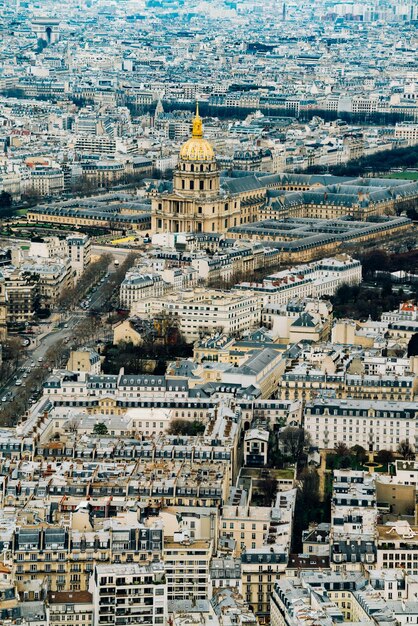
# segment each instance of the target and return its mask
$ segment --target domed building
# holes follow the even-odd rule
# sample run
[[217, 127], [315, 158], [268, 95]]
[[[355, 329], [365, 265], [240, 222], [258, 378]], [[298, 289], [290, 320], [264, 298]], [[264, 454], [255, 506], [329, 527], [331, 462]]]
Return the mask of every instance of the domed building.
[[160, 194], [152, 200], [152, 232], [192, 232], [219, 233], [226, 232], [230, 227], [239, 224], [240, 205], [239, 198], [233, 197], [220, 188], [220, 174], [213, 147], [209, 141], [204, 138], [202, 121], [197, 107], [192, 127], [192, 135], [181, 148], [173, 179], [173, 191]]

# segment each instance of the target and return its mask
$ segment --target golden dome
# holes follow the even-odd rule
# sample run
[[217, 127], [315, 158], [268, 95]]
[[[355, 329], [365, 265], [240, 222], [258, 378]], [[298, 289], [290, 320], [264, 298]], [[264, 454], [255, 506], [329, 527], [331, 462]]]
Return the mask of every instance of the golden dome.
[[204, 139], [202, 122], [197, 105], [196, 108], [196, 114], [193, 123], [192, 137], [184, 143], [180, 150], [180, 159], [188, 161], [213, 161], [215, 158], [215, 154], [212, 146], [210, 142]]

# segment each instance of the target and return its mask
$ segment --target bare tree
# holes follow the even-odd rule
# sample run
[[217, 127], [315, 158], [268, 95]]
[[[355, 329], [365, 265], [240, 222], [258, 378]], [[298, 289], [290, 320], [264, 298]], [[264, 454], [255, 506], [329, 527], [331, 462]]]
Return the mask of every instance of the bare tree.
[[400, 456], [404, 459], [407, 460], [414, 460], [415, 458], [415, 453], [413, 448], [409, 442], [410, 441], [404, 440], [402, 441], [401, 441], [397, 447], [397, 451]]
[[292, 458], [296, 463], [300, 460], [303, 454], [311, 445], [311, 437], [309, 433], [302, 428], [289, 426], [280, 431], [279, 436], [279, 440], [285, 450]]
[[305, 467], [302, 471], [300, 475], [301, 485], [301, 495], [303, 496], [303, 500], [307, 505], [317, 504], [319, 500], [319, 487], [320, 483], [319, 476], [317, 469], [313, 467]]
[[367, 459], [367, 453], [365, 449], [361, 446], [360, 445], [356, 445], [351, 448], [350, 449], [350, 453], [355, 455], [358, 462], [360, 463], [364, 463]]
[[346, 442], [339, 441], [341, 442], [337, 442], [334, 449], [335, 449], [335, 453], [340, 457], [344, 457], [348, 456], [350, 452], [349, 449], [345, 443]]
[[378, 463], [385, 464], [383, 465], [393, 462], [394, 458], [394, 453], [390, 450], [382, 449], [377, 452], [375, 461], [376, 460]]

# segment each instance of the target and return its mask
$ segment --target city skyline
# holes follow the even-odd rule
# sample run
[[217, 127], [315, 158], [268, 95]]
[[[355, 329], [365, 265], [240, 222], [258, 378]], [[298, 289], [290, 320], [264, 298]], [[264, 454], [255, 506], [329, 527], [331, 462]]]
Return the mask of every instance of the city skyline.
[[393, 626], [417, 623], [418, 523], [418, 4], [412, 0], [66, 0], [0, 0], [0, 626]]

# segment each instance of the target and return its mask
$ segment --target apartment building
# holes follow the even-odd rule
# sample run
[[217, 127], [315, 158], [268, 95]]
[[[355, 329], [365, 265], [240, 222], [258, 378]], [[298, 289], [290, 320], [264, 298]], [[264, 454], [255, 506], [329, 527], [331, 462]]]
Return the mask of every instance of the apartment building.
[[416, 305], [410, 301], [408, 302], [402, 302], [399, 306], [398, 310], [387, 312], [383, 312], [381, 318], [383, 322], [415, 321], [418, 321], [418, 305]]
[[243, 428], [248, 429], [253, 419], [268, 420], [272, 427], [283, 421], [288, 424], [301, 424], [302, 408], [301, 401], [259, 398], [259, 391], [222, 382], [208, 386], [204, 384], [193, 387], [186, 378], [180, 376], [124, 375], [100, 375], [56, 372], [45, 381], [43, 399], [55, 407], [46, 416], [35, 411], [22, 426], [23, 431], [29, 434], [32, 428], [34, 434], [39, 436], [42, 443], [54, 432], [54, 423], [59, 429], [68, 420], [71, 412], [76, 410], [96, 415], [125, 415], [128, 410], [136, 407], [153, 408], [158, 402], [158, 408], [172, 410], [173, 419], [178, 418], [207, 421], [218, 403], [219, 394], [226, 394], [229, 405], [231, 395], [236, 398], [231, 405], [234, 415], [237, 410], [237, 419], [241, 413]]
[[47, 196], [61, 193], [64, 189], [64, 172], [59, 168], [37, 167], [30, 173], [30, 182], [35, 193], [41, 196]]
[[365, 472], [349, 470], [335, 470], [331, 503], [331, 526], [330, 545], [331, 567], [336, 570], [343, 569], [350, 571], [360, 571], [363, 566], [367, 568], [373, 567], [376, 562], [376, 540], [375, 531], [378, 515], [375, 480], [373, 476]]
[[211, 561], [210, 570], [211, 585], [212, 589], [222, 589], [226, 588], [235, 589], [241, 593], [242, 588], [241, 575], [241, 564], [240, 559], [229, 557], [213, 557]]
[[238, 626], [256, 626], [258, 622], [256, 617], [250, 609], [241, 594], [235, 589], [228, 587], [227, 588], [217, 589], [214, 593], [211, 603], [213, 607], [220, 626], [225, 626], [232, 623]]
[[7, 323], [13, 324], [30, 323], [34, 318], [38, 292], [38, 285], [34, 282], [30, 282], [21, 276], [20, 272], [16, 271], [6, 276], [4, 285], [6, 297], [7, 317]]
[[164, 543], [164, 560], [167, 584], [167, 599], [170, 607], [174, 607], [176, 602], [183, 600], [191, 600], [195, 602], [206, 599], [210, 581], [210, 563], [213, 551], [213, 540], [197, 539], [191, 539], [186, 533], [175, 533], [172, 537], [166, 536]]
[[417, 388], [417, 378], [415, 374], [400, 376], [393, 374], [371, 376], [364, 374], [351, 374], [347, 372], [347, 363], [342, 362], [335, 371], [328, 373], [314, 364], [304, 363], [296, 359], [288, 363], [287, 368], [279, 382], [278, 397], [288, 400], [296, 400], [300, 399], [313, 400], [325, 390], [331, 391], [338, 400], [346, 399], [348, 403], [352, 399], [368, 401], [376, 400], [389, 402], [413, 402]]
[[119, 298], [121, 306], [130, 309], [134, 303], [143, 299], [155, 298], [159, 298], [165, 294], [170, 289], [170, 285], [158, 273], [142, 272], [138, 270], [130, 270], [126, 275], [120, 286]]
[[229, 334], [238, 334], [258, 326], [261, 314], [261, 308], [257, 297], [252, 292], [227, 292], [197, 288], [192, 291], [185, 291], [178, 294], [171, 294], [158, 299], [147, 299], [133, 304], [130, 312], [134, 315], [152, 317], [156, 314], [164, 311], [169, 315], [175, 316], [179, 321], [180, 332], [187, 342], [194, 341], [204, 334], [209, 334], [221, 330]]
[[418, 410], [415, 402], [393, 402], [382, 400], [366, 400], [347, 398], [343, 400], [323, 398], [306, 403], [304, 414], [304, 423], [305, 427], [312, 437], [312, 444], [322, 449], [334, 449], [338, 442], [345, 442], [347, 446], [359, 445], [370, 451], [377, 451], [383, 449], [389, 449], [395, 451], [401, 441], [409, 441], [414, 447], [416, 435], [416, 424], [418, 416]]
[[[108, 135], [95, 135], [87, 133], [80, 133], [76, 138], [74, 147], [76, 154], [81, 156], [88, 155], [106, 155], [113, 156], [116, 151], [116, 140]], [[96, 125], [96, 115], [93, 119], [93, 124]], [[81, 120], [79, 117], [78, 123], [80, 126]]]
[[75, 234], [68, 236], [66, 240], [67, 244], [70, 262], [73, 273], [75, 275], [76, 281], [91, 262], [91, 243], [88, 236], [80, 233], [81, 234]]
[[395, 137], [398, 138], [403, 139], [407, 146], [412, 146], [418, 144], [418, 124], [410, 122], [411, 123], [404, 123], [406, 122], [396, 124], [395, 129]]
[[395, 515], [411, 515], [414, 511], [416, 520], [416, 496], [418, 480], [418, 464], [412, 460], [402, 460], [398, 459], [390, 465], [389, 474], [382, 474], [377, 477], [376, 485], [378, 502], [382, 510], [386, 510]]
[[67, 364], [68, 371], [83, 372], [88, 372], [92, 374], [99, 374], [101, 370], [101, 360], [99, 355], [95, 350], [88, 348], [82, 348], [78, 350], [71, 350]]
[[87, 591], [65, 591], [61, 592], [49, 592], [46, 601], [47, 618], [48, 622], [52, 626], [59, 624], [62, 626], [93, 626], [93, 611], [92, 594]]
[[285, 369], [286, 362], [280, 350], [276, 350], [269, 348], [264, 349], [248, 353], [248, 356], [243, 358], [242, 362], [226, 369], [221, 375], [221, 380], [230, 384], [237, 384], [248, 388], [252, 386], [260, 390], [261, 398], [270, 398], [276, 390], [278, 382]]
[[260, 623], [268, 623], [270, 619], [270, 596], [273, 590], [274, 581], [283, 575], [288, 565], [292, 533], [294, 509], [296, 500], [296, 489], [278, 492], [272, 507], [270, 520], [268, 522], [268, 528], [264, 537], [263, 545], [253, 548], [248, 545], [241, 555], [242, 589], [243, 596], [257, 617]]
[[239, 557], [242, 552], [249, 548], [255, 549], [263, 546], [266, 538], [272, 517], [272, 511], [271, 507], [250, 506], [248, 500], [248, 495], [244, 490], [237, 488], [232, 488], [227, 504], [223, 507], [220, 536], [235, 541], [235, 552]]
[[56, 304], [61, 294], [66, 290], [73, 286], [73, 279], [69, 260], [57, 260], [51, 261], [25, 263], [21, 267], [22, 274], [28, 276], [29, 280], [36, 281], [40, 303], [44, 306], [52, 306]]
[[[161, 555], [163, 547], [163, 537], [161, 528], [154, 527], [146, 528], [136, 522], [129, 526], [98, 527], [99, 533], [92, 530], [79, 531], [56, 525], [43, 525], [19, 526], [14, 533], [8, 551], [8, 555], [15, 565], [18, 592], [23, 592], [32, 580], [47, 580], [50, 592], [84, 592], [88, 590], [89, 582], [95, 562], [123, 564], [119, 567], [126, 567], [131, 563], [145, 563]], [[72, 506], [69, 498], [67, 503], [62, 505], [63, 509], [76, 514], [81, 500]], [[78, 479], [79, 495], [87, 495], [82, 485], [82, 476], [80, 472]], [[84, 518], [89, 528], [88, 513]], [[71, 489], [66, 489], [67, 494], [71, 496]], [[51, 487], [57, 496], [58, 491]]]
[[268, 452], [269, 432], [266, 430], [258, 428], [254, 428], [245, 432], [244, 441], [244, 465], [262, 466], [267, 464], [268, 456]]
[[410, 525], [408, 521], [404, 520], [396, 520], [398, 521], [388, 522], [384, 525], [378, 525], [376, 528], [377, 538], [376, 542], [377, 546], [376, 567], [380, 569], [401, 568], [408, 574], [414, 575], [418, 575], [418, 527]]
[[342, 611], [338, 608], [337, 604], [329, 599], [325, 590], [318, 589], [315, 594], [315, 600], [312, 592], [309, 587], [303, 586], [297, 581], [284, 579], [275, 582], [272, 591], [270, 609], [271, 616], [270, 622], [272, 626], [302, 626], [306, 620], [307, 615], [316, 623], [331, 626], [336, 623], [343, 622], [344, 619]]
[[90, 588], [93, 599], [93, 626], [103, 626], [111, 624], [128, 624], [132, 626], [138, 626], [145, 623], [154, 626], [158, 624], [165, 624], [167, 619], [167, 587], [164, 564], [158, 561], [148, 565], [132, 564], [119, 565], [115, 564], [109, 565], [97, 563], [94, 567]]
[[[396, 618], [404, 611], [408, 614], [408, 623], [411, 618], [412, 606], [407, 608], [404, 602], [402, 608], [399, 602], [391, 602], [386, 599], [384, 590], [387, 585], [376, 584], [374, 577], [372, 581], [373, 586], [369, 586], [365, 575], [353, 572], [331, 572], [326, 571], [314, 572], [302, 571], [295, 580], [280, 580], [275, 583], [274, 589], [271, 599], [271, 624], [275, 626], [301, 626], [306, 623], [307, 617], [315, 623], [331, 626], [344, 622], [367, 624], [371, 626], [395, 625], [399, 623]], [[399, 584], [392, 570], [390, 578], [391, 584]], [[382, 572], [384, 577], [387, 572]]]
[[29, 258], [37, 258], [37, 257], [45, 259], [64, 258], [67, 253], [66, 241], [54, 236], [52, 237], [45, 237], [40, 241], [31, 241], [28, 254]]
[[328, 557], [330, 549], [329, 542], [331, 524], [324, 522], [317, 524], [313, 524], [306, 530], [302, 531], [303, 551], [304, 554]]
[[307, 264], [299, 265], [288, 270], [283, 270], [267, 276], [262, 283], [253, 283], [243, 282], [235, 285], [234, 289], [253, 290], [262, 300], [263, 308], [272, 305], [285, 305], [293, 298], [315, 298], [327, 295], [333, 295], [342, 284], [356, 285], [362, 281], [362, 268], [360, 262], [345, 254], [340, 254], [333, 257], [324, 259]]

